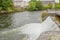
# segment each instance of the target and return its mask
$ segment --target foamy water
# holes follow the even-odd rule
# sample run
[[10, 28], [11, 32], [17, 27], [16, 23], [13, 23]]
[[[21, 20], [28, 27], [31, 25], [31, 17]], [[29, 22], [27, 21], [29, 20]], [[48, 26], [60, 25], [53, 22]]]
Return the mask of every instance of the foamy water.
[[43, 23], [33, 23], [25, 25], [24, 24], [24, 29], [23, 27], [22, 32], [29, 35], [28, 38], [28, 40], [36, 40], [42, 32], [51, 30], [55, 30], [58, 29], [57, 25], [55, 25], [55, 24], [49, 16]]
[[[21, 34], [19, 33], [26, 34], [27, 38], [26, 40], [36, 40], [42, 32], [48, 31], [51, 30], [57, 30], [58, 28], [56, 24], [54, 23], [50, 17], [49, 17], [42, 23], [35, 23], [27, 24], [19, 28], [14, 29], [9, 31], [3, 32], [2, 33], [3, 35], [7, 34], [8, 35], [12, 35], [10, 36], [11, 40], [17, 39], [15, 40], [20, 40], [22, 38], [18, 39], [18, 36], [17, 36], [13, 38], [12, 33], [14, 35], [18, 34], [19, 35]], [[7, 40], [8, 36], [7, 37], [3, 40]], [[3, 36], [3, 38], [4, 38], [4, 37]], [[17, 37], [17, 38], [16, 39], [16, 37]], [[9, 40], [10, 40], [10, 39], [9, 38]]]

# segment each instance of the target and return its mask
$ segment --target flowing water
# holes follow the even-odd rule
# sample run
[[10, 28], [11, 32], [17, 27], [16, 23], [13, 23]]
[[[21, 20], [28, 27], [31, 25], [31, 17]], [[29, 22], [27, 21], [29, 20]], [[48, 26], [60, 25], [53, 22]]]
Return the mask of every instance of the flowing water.
[[[41, 13], [42, 15], [41, 11], [31, 12], [26, 11], [24, 12], [15, 13], [9, 14], [0, 14], [0, 40], [36, 40], [42, 32], [50, 30], [54, 30], [58, 29], [56, 24], [54, 23], [50, 17], [48, 17], [43, 23], [41, 19]], [[42, 23], [41, 24], [41, 22], [42, 22]]]
[[32, 12], [26, 12], [28, 11], [24, 12], [16, 13], [11, 14], [7, 13], [9, 14], [0, 14], [0, 27], [3, 28], [8, 28], [6, 27], [13, 28], [20, 27], [26, 24], [33, 23], [40, 23], [41, 21], [41, 12], [40, 11]]
[[[21, 33], [20, 31], [18, 32], [17, 30], [16, 32], [13, 32], [13, 30], [20, 27], [26, 24], [29, 24], [29, 23], [41, 23], [41, 11], [36, 11], [36, 12], [28, 12], [28, 11], [25, 11], [25, 12], [19, 12], [19, 13], [11, 13], [11, 14], [7, 13], [6, 14], [0, 14], [0, 40], [17, 40], [20, 38], [24, 37], [25, 35], [23, 34], [20, 35], [18, 33]], [[8, 32], [8, 34], [7, 33], [3, 35], [3, 33], [5, 33], [6, 31], [10, 31], [11, 30], [11, 33]], [[15, 39], [10, 38], [11, 35], [13, 35], [13, 38], [15, 38]], [[6, 39], [8, 35], [9, 38], [8, 39]], [[15, 36], [19, 36], [17, 38]], [[19, 39], [22, 40], [22, 39]], [[14, 36], [14, 35], [16, 35]], [[13, 34], [12, 33], [13, 33]], [[18, 39], [17, 38], [18, 38]]]

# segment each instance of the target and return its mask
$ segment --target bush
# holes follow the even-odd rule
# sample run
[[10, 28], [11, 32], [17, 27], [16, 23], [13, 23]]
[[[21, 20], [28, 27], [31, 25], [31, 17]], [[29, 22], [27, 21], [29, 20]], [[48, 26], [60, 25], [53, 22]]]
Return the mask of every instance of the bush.
[[60, 4], [58, 3], [55, 4], [55, 9], [58, 10], [60, 9]]
[[36, 4], [37, 11], [38, 10], [42, 10], [43, 8], [42, 3], [41, 5], [41, 1], [37, 1]]
[[9, 12], [12, 12], [13, 10], [9, 7], [8, 6], [6, 10]]
[[44, 10], [50, 9], [49, 8], [49, 6], [47, 4], [45, 7], [44, 5]]
[[42, 6], [41, 1], [36, 1], [32, 0], [34, 1], [29, 2], [29, 4], [27, 8], [27, 10], [31, 11], [35, 11], [42, 10], [43, 7]]
[[52, 4], [48, 4], [50, 10], [51, 8], [52, 10], [53, 5]]
[[49, 4], [45, 6], [44, 7], [45, 10], [50, 9], [52, 9], [52, 4]]
[[27, 6], [27, 10], [34, 11], [36, 10], [36, 2], [30, 2], [28, 8]]
[[11, 12], [15, 11], [15, 7], [13, 1], [14, 0], [0, 0], [0, 11], [4, 11]]
[[0, 12], [2, 9], [2, 7], [0, 7]]

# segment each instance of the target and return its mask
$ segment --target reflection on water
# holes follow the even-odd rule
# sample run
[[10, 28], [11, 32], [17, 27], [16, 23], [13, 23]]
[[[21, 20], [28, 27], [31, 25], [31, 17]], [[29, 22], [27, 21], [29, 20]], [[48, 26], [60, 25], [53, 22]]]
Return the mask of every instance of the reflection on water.
[[[41, 12], [40, 11], [34, 12], [26, 12], [28, 11], [24, 12], [17, 13], [9, 14], [0, 14], [0, 40], [22, 40], [26, 38], [25, 34], [18, 34], [23, 32], [20, 32], [20, 29], [19, 30], [18, 32], [17, 29], [18, 27], [21, 28], [21, 26], [26, 25], [24, 24], [35, 23], [40, 23], [41, 21]], [[14, 31], [13, 33], [14, 27], [16, 31]], [[5, 30], [5, 28], [6, 28], [6, 29]], [[1, 29], [2, 29], [2, 30], [1, 31]], [[10, 32], [10, 30], [11, 30], [11, 31]]]
[[12, 24], [11, 21], [11, 15], [9, 14], [0, 14], [0, 28], [6, 28]]
[[0, 28], [8, 28], [6, 27], [13, 28], [20, 27], [26, 24], [33, 23], [40, 23], [41, 21], [41, 12], [40, 11], [34, 12], [26, 12], [28, 11], [24, 12], [16, 13], [11, 14], [7, 13], [9, 14], [0, 14]]
[[[56, 24], [53, 22], [52, 21], [50, 17], [47, 18], [46, 21], [41, 24], [40, 21], [41, 23], [41, 12], [39, 11], [35, 12], [23, 12], [11, 14], [0, 14], [0, 24], [1, 28], [5, 28], [6, 26], [7, 29], [5, 31], [5, 29], [2, 31], [0, 31], [0, 40], [26, 40], [27, 37], [25, 36], [28, 36], [28, 40], [34, 40], [39, 36], [41, 32], [46, 31], [51, 29], [52, 31], [53, 29], [56, 30], [54, 29], [58, 27], [54, 25]], [[31, 23], [33, 24], [28, 24]], [[52, 27], [53, 26], [54, 26], [56, 27]], [[7, 30], [10, 29], [12, 30]], [[25, 24], [26, 24], [26, 25], [25, 26]], [[47, 26], [47, 24], [48, 24], [48, 25]], [[7, 27], [8, 27], [9, 28], [7, 28]], [[43, 29], [44, 29], [44, 30], [43, 31]]]
[[12, 20], [13, 26], [14, 28], [22, 26], [26, 24], [33, 23], [40, 23], [41, 21], [41, 12], [39, 11], [35, 12], [25, 12], [17, 13], [13, 14], [12, 18], [13, 22]]

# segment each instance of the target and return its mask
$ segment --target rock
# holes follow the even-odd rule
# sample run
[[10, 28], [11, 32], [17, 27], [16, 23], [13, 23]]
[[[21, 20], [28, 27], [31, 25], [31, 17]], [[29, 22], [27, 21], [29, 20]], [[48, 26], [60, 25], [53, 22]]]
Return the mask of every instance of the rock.
[[41, 33], [41, 35], [36, 39], [39, 40], [55, 40], [53, 39], [57, 40], [55, 39], [60, 40], [60, 31], [48, 31]]

